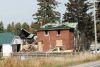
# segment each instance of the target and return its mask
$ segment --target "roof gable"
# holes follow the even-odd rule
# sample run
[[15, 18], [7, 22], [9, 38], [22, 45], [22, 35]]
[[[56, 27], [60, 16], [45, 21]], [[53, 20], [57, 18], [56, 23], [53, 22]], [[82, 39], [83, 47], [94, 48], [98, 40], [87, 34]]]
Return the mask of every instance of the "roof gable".
[[3, 44], [9, 44], [13, 41], [14, 35], [15, 34], [8, 32], [10, 33], [6, 32], [4, 33], [0, 33], [0, 45]]

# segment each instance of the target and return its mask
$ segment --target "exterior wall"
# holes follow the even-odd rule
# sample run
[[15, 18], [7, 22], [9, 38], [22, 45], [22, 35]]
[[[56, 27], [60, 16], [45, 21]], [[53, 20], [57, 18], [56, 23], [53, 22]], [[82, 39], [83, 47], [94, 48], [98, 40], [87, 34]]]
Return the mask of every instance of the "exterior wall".
[[40, 42], [45, 45], [41, 46], [43, 47], [43, 51], [48, 51], [46, 50], [50, 49], [50, 45], [49, 38], [47, 35], [46, 37], [44, 31], [39, 31], [38, 33], [37, 31], [38, 42]]
[[43, 46], [43, 51], [47, 51], [56, 47], [57, 47], [57, 42], [56, 44], [57, 40], [62, 40], [62, 44], [63, 46], [62, 47], [67, 50], [73, 49], [73, 43], [74, 45], [73, 41], [74, 42], [73, 32], [71, 32], [68, 30], [62, 30], [61, 29], [60, 34], [59, 36], [57, 31], [48, 31], [49, 33], [48, 37], [46, 34], [45, 36], [45, 31], [39, 31], [37, 32], [38, 42], [42, 42]]
[[22, 46], [23, 42], [21, 39], [14, 39], [12, 43], [13, 44], [20, 44], [21, 46], [20, 45], [20, 50], [22, 50]]
[[4, 57], [9, 56], [10, 56], [10, 53], [12, 53], [12, 48], [11, 44], [3, 44], [2, 48], [3, 50], [3, 55]]
[[43, 50], [43, 46], [42, 42], [38, 42], [38, 49], [41, 53]]

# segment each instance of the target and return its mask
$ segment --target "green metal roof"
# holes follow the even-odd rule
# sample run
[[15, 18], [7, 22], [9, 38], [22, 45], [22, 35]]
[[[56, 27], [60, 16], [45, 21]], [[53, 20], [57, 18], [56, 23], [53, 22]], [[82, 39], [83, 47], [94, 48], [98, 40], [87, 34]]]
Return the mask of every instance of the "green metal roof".
[[40, 30], [53, 30], [64, 29], [69, 29], [71, 28], [63, 25], [61, 26], [54, 27], [50, 25], [49, 25], [44, 28], [40, 28]]
[[77, 23], [69, 23], [65, 24], [59, 25], [57, 26], [47, 25], [44, 27], [42, 27], [38, 30], [55, 30], [68, 29], [75, 29], [77, 25]]
[[14, 35], [15, 34], [8, 32], [4, 32], [6, 33], [0, 33], [0, 45], [5, 44], [9, 44], [13, 41]]

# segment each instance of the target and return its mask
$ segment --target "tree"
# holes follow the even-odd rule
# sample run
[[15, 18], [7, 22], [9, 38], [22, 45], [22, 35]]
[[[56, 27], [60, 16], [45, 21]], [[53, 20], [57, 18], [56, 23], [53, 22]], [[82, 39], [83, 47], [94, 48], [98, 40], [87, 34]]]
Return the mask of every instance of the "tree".
[[6, 31], [9, 32], [15, 33], [15, 26], [14, 22], [10, 23], [9, 23], [7, 27]]
[[80, 35], [82, 42], [84, 45], [82, 46], [87, 47], [85, 44], [86, 44], [87, 41], [88, 43], [88, 39], [90, 41], [91, 40], [91, 36], [93, 36], [93, 28], [92, 15], [91, 17], [92, 13], [90, 12], [89, 14], [88, 11], [91, 7], [91, 3], [88, 2], [88, 0], [68, 0], [70, 1], [66, 4], [64, 5], [68, 8], [66, 8], [67, 10], [64, 15], [64, 21], [73, 22], [78, 22], [78, 29], [80, 33]]
[[97, 32], [98, 42], [100, 42], [100, 1], [98, 0], [97, 1], [99, 2], [96, 2], [96, 6], [97, 10], [96, 9], [96, 14], [97, 26]]
[[13, 21], [11, 24], [11, 32], [15, 33], [15, 25]]
[[29, 26], [25, 21], [22, 25], [22, 28], [28, 31], [29, 31]]
[[19, 35], [21, 30], [21, 24], [20, 23], [16, 23], [15, 26], [15, 35]]
[[36, 22], [42, 22], [43, 24], [48, 23], [54, 23], [60, 20], [60, 13], [55, 10], [57, 5], [58, 5], [58, 2], [55, 0], [37, 0], [38, 2], [37, 6], [38, 4], [40, 6], [37, 13], [36, 13], [32, 15], [37, 17], [33, 19], [37, 19], [38, 21]]
[[0, 32], [4, 32], [3, 22], [1, 20], [0, 25]]
[[100, 0], [97, 0], [96, 5], [97, 10], [96, 11], [96, 18], [100, 23]]
[[31, 26], [31, 27], [34, 31], [35, 30], [40, 28], [40, 24], [38, 23], [33, 23], [32, 21]]
[[11, 24], [8, 24], [6, 32], [7, 31], [8, 32], [12, 32], [11, 29]]

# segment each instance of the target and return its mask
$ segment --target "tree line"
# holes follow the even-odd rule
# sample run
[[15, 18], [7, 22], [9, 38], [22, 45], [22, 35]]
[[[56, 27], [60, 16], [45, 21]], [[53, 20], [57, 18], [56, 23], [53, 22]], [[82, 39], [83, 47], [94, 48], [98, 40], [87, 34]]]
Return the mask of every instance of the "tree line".
[[11, 32], [15, 34], [15, 35], [19, 35], [22, 28], [23, 29], [24, 29], [30, 32], [34, 32], [34, 29], [36, 25], [32, 22], [30, 26], [27, 22], [23, 22], [22, 24], [19, 22], [15, 24], [14, 22], [8, 24], [6, 28], [4, 28], [4, 25], [2, 21], [0, 23], [0, 33], [5, 32]]

